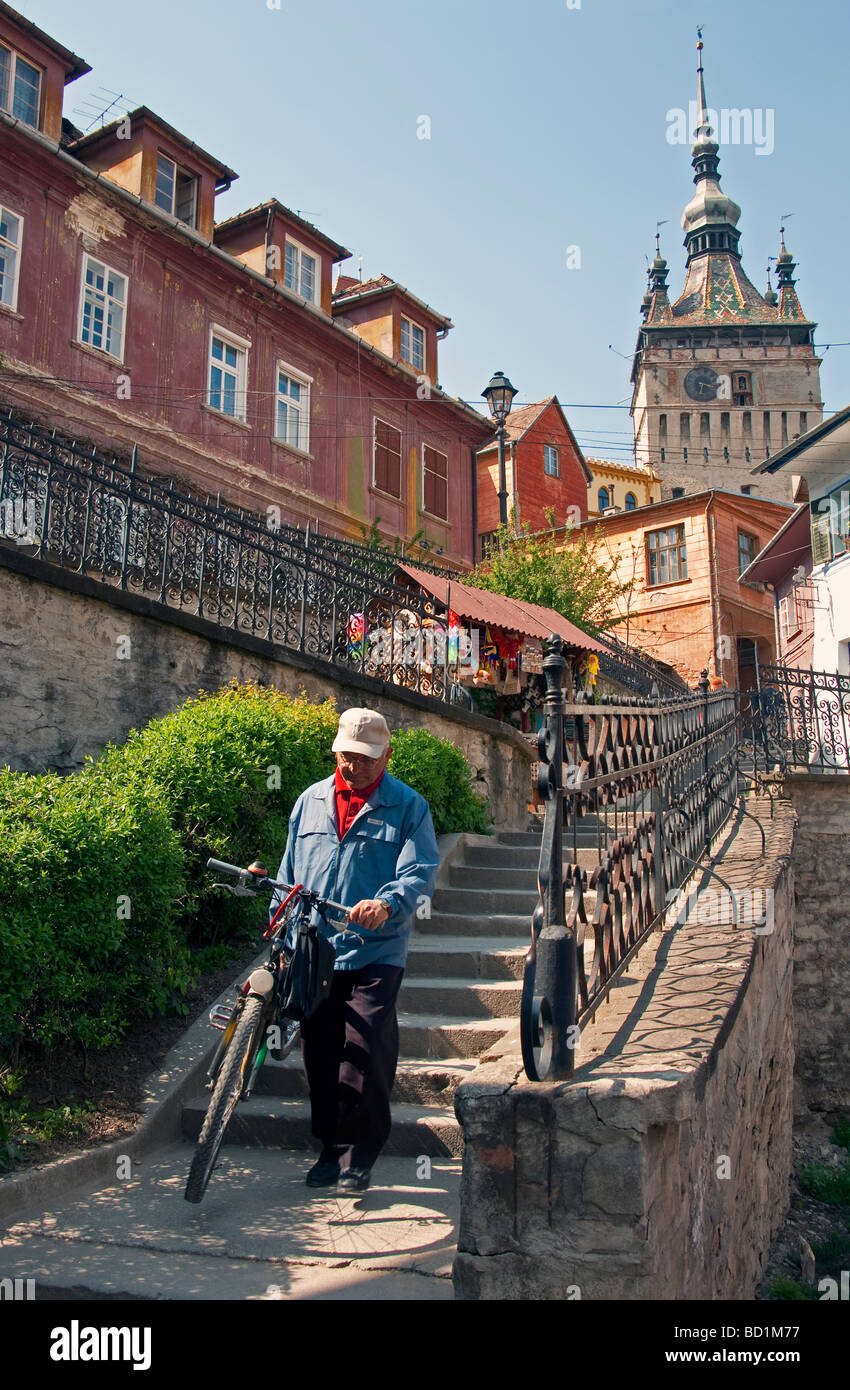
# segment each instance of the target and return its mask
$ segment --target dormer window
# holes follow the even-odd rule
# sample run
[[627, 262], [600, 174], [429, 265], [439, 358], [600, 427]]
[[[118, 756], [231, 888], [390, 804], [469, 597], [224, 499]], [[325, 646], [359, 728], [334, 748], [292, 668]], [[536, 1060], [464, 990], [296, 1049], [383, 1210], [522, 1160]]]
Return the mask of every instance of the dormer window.
[[320, 270], [318, 257], [299, 244], [287, 239], [285, 249], [284, 286], [313, 304], [319, 302], [319, 288]]
[[198, 181], [197, 177], [180, 168], [176, 163], [165, 155], [159, 154], [157, 160], [155, 195], [155, 202], [157, 206], [193, 228], [197, 221], [197, 195]]
[[425, 333], [422, 328], [402, 315], [401, 322], [401, 358], [420, 372], [424, 371], [425, 365]]
[[41, 90], [41, 71], [12, 50], [0, 44], [0, 107], [27, 125], [38, 128]]

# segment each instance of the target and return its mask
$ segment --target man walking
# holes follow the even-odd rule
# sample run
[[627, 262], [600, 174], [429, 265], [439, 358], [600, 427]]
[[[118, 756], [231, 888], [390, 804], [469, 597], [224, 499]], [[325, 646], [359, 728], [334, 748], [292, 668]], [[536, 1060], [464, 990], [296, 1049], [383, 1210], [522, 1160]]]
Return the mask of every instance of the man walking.
[[342, 713], [333, 746], [338, 766], [333, 776], [308, 788], [299, 798], [290, 817], [288, 839], [277, 877], [288, 884], [303, 883], [323, 896], [351, 906], [350, 923], [361, 931], [364, 943], [315, 919], [337, 951], [331, 994], [302, 1026], [302, 1053], [310, 1094], [313, 1132], [323, 1145], [319, 1158], [307, 1175], [306, 1185], [356, 1193], [369, 1187], [372, 1167], [388, 1137], [391, 1123], [389, 1099], [398, 1059], [398, 1029], [395, 1005], [403, 974], [414, 913], [433, 891], [439, 857], [430, 811], [423, 797], [385, 771], [392, 750], [388, 726], [379, 712], [354, 707]]

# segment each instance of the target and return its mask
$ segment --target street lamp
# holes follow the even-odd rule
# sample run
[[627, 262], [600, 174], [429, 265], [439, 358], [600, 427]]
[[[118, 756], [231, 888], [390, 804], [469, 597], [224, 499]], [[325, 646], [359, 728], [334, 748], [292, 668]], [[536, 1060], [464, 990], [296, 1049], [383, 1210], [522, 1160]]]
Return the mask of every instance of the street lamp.
[[517, 391], [502, 371], [497, 371], [482, 394], [487, 401], [491, 416], [496, 418], [499, 450], [499, 498], [500, 524], [504, 527], [507, 523], [507, 498], [505, 452], [505, 423]]

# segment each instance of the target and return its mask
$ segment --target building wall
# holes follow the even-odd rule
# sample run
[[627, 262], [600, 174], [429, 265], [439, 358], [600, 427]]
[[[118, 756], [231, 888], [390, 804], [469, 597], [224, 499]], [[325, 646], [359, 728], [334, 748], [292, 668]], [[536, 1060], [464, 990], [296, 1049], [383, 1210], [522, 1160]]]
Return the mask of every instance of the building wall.
[[587, 516], [592, 518], [600, 515], [599, 491], [602, 486], [608, 488], [609, 504], [625, 510], [627, 493], [633, 494], [639, 507], [661, 500], [661, 481], [646, 471], [621, 467], [611, 461], [588, 458], [587, 462], [593, 474], [593, 479], [587, 488]]
[[[137, 443], [142, 465], [185, 479], [193, 486], [255, 510], [277, 505], [284, 520], [300, 523], [317, 518], [325, 530], [356, 537], [378, 517], [385, 535], [410, 535], [420, 525], [449, 558], [465, 565], [474, 562], [472, 453], [489, 431], [438, 398], [418, 400], [415, 376], [380, 365], [354, 336], [246, 276], [239, 262], [223, 260], [119, 197], [104, 181], [97, 185], [14, 130], [6, 130], [0, 152], [0, 200], [25, 218], [17, 311], [0, 310], [0, 350], [6, 359], [2, 387], [7, 399], [50, 424], [125, 457]], [[87, 252], [129, 279], [124, 353], [121, 361], [78, 341], [81, 283]], [[207, 405], [211, 326], [215, 325], [249, 342], [246, 423]], [[277, 360], [312, 378], [309, 452], [299, 451], [273, 438]], [[402, 497], [393, 500], [372, 487], [373, 419], [377, 414], [402, 431]], [[448, 523], [443, 525], [420, 515], [422, 444], [430, 445], [448, 458]]]
[[[760, 660], [772, 661], [775, 650], [773, 596], [755, 586], [738, 584], [738, 530], [755, 536], [757, 547], [763, 546], [789, 513], [765, 500], [739, 499], [730, 494], [690, 495], [650, 508], [603, 517], [592, 524], [599, 529], [604, 557], [619, 560], [618, 576], [622, 581], [635, 580], [633, 595], [618, 601], [622, 619], [615, 630], [619, 637], [672, 665], [689, 682], [695, 684], [704, 669], [730, 686], [741, 685], [742, 676], [737, 659], [737, 640], [744, 637], [757, 641]], [[688, 577], [653, 586], [649, 585], [648, 534], [683, 525]]]
[[[518, 441], [506, 441], [506, 484], [508, 495], [508, 514], [514, 508], [520, 526], [534, 531], [548, 528], [547, 508], [554, 510], [556, 526], [563, 526], [569, 519], [587, 519], [586, 479], [571, 436], [565, 429], [558, 406], [551, 402]], [[498, 448], [494, 446], [478, 457], [478, 535], [494, 531], [499, 526], [498, 471]], [[545, 473], [545, 447], [548, 443], [558, 449], [559, 477]]]
[[[750, 352], [734, 343], [699, 348], [650, 346], [644, 356], [632, 408], [637, 460], [651, 465], [662, 475], [665, 498], [676, 485], [692, 492], [717, 485], [734, 491], [749, 485], [753, 495], [791, 501], [790, 483], [781, 473], [752, 476], [752, 470], [791, 439], [820, 422], [823, 413], [819, 381], [819, 360], [809, 345], [760, 344], [758, 334], [740, 330], [744, 345], [752, 335]], [[703, 362], [721, 375], [743, 370], [752, 376], [753, 405], [738, 408], [729, 400], [712, 400], [702, 405], [688, 396], [683, 383], [688, 372]], [[708, 415], [709, 434], [701, 433], [701, 416]], [[689, 417], [689, 436], [682, 431], [681, 415]], [[765, 434], [764, 415], [769, 416], [769, 434]], [[728, 431], [724, 429], [723, 416], [728, 416]], [[662, 416], [666, 417], [666, 433], [662, 428]], [[705, 461], [703, 449], [710, 451]]]
[[814, 625], [812, 648], [812, 668], [850, 676], [850, 553], [846, 553], [828, 564], [816, 565], [812, 575], [816, 589], [816, 597], [813, 609]]

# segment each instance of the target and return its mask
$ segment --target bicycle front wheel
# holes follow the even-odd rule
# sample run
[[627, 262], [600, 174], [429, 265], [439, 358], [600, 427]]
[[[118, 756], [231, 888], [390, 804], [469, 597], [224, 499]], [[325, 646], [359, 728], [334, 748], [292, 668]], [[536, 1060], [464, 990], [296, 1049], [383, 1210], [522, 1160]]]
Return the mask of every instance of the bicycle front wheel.
[[263, 999], [252, 995], [246, 1001], [242, 1014], [222, 1063], [193, 1158], [184, 1195], [187, 1202], [198, 1203], [202, 1200], [219, 1154], [225, 1131], [249, 1074], [249, 1068], [256, 1052], [266, 1006]]

